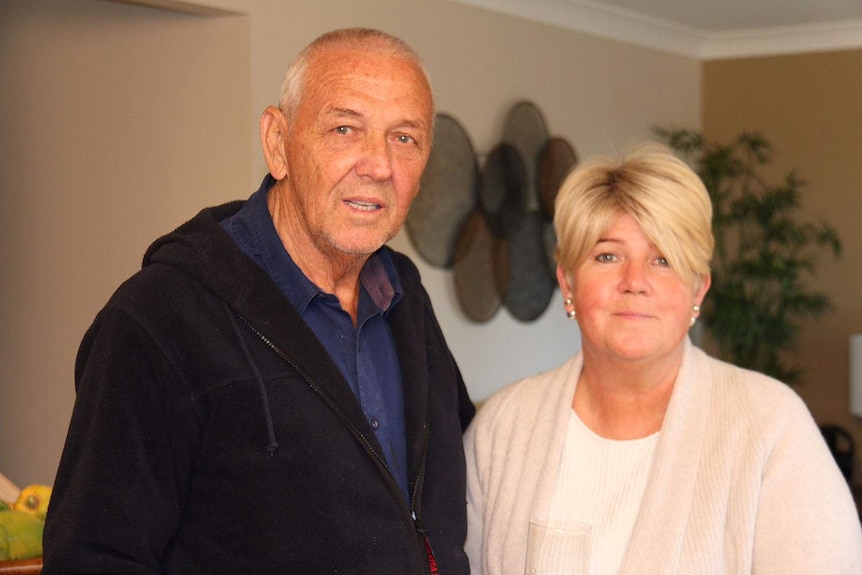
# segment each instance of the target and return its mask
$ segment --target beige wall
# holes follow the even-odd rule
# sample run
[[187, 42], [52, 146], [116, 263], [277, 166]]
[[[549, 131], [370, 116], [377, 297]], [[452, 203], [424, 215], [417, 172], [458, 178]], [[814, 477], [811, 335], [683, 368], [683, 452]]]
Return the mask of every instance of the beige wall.
[[797, 389], [820, 423], [838, 423], [852, 432], [859, 447], [855, 477], [857, 483], [862, 477], [862, 420], [850, 416], [848, 401], [848, 337], [862, 330], [862, 163], [862, 50], [818, 54], [706, 62], [703, 73], [703, 127], [708, 136], [719, 141], [728, 141], [741, 130], [759, 131], [773, 143], [775, 154], [770, 175], [775, 183], [789, 169], [794, 168], [809, 182], [802, 198], [801, 217], [807, 220], [825, 219], [837, 229], [843, 241], [844, 253], [836, 263], [825, 252], [811, 287], [828, 293], [834, 302], [834, 312], [817, 321], [804, 322], [799, 349], [791, 357], [806, 373], [806, 383]]
[[[697, 61], [591, 37], [442, 0], [219, 0], [207, 3], [246, 13], [247, 17], [202, 18], [92, 0], [3, 0], [0, 4], [0, 48], [2, 71], [2, 231], [3, 296], [0, 311], [0, 470], [19, 484], [52, 481], [73, 403], [73, 359], [83, 331], [118, 283], [137, 268], [147, 242], [191, 216], [200, 206], [250, 194], [264, 172], [255, 135], [259, 111], [275, 101], [283, 69], [296, 50], [323, 31], [347, 25], [372, 25], [402, 36], [419, 50], [428, 65], [440, 110], [456, 116], [468, 131], [478, 152], [487, 152], [499, 139], [504, 116], [515, 100], [531, 99], [544, 111], [550, 132], [568, 138], [582, 155], [620, 148], [649, 136], [652, 124], [697, 126], [700, 116], [701, 67]], [[576, 350], [580, 340], [574, 324], [566, 320], [558, 297], [538, 321], [521, 324], [502, 311], [488, 324], [468, 323], [456, 305], [450, 274], [418, 262], [444, 330], [473, 395], [479, 400], [512, 380], [553, 367]], [[392, 245], [416, 256], [404, 233]]]
[[138, 268], [147, 243], [194, 214], [199, 207], [232, 198], [250, 179], [249, 155], [248, 112], [250, 108], [248, 26], [247, 18], [202, 19], [95, 1], [41, 0], [3, 0], [0, 4], [0, 230], [0, 460], [0, 470], [18, 484], [52, 483], [74, 399], [73, 366], [78, 342], [94, 316], [119, 283]]
[[[419, 51], [428, 66], [439, 110], [456, 116], [467, 130], [478, 153], [487, 153], [501, 136], [503, 118], [515, 100], [532, 99], [544, 113], [550, 132], [568, 138], [582, 155], [613, 150], [648, 137], [652, 124], [700, 125], [700, 63], [694, 60], [608, 41], [443, 0], [370, 0], [366, 1], [326, 0], [284, 2], [280, 0], [211, 0], [207, 3], [231, 10], [248, 10], [252, 29], [252, 78], [254, 113], [275, 100], [284, 66], [298, 49], [319, 34], [331, 28], [345, 26], [375, 26], [403, 37]], [[472, 324], [463, 317], [454, 298], [451, 273], [431, 268], [416, 258], [443, 328], [473, 395], [480, 400], [509, 382], [559, 364], [580, 345], [579, 334], [565, 317], [558, 297], [537, 321], [523, 324], [502, 311], [488, 324]], [[394, 248], [416, 255], [404, 232], [392, 242]], [[259, 152], [253, 151], [254, 174], [264, 171]]]
[[[147, 244], [206, 205], [249, 194], [264, 171], [256, 140], [256, 120], [261, 108], [274, 101], [285, 63], [302, 45], [328, 28], [368, 24], [402, 35], [422, 53], [430, 70], [440, 110], [456, 116], [467, 128], [479, 153], [487, 152], [497, 139], [506, 110], [516, 99], [532, 99], [544, 111], [551, 133], [567, 137], [582, 155], [616, 149], [648, 136], [650, 125], [698, 126], [701, 120], [709, 136], [725, 140], [741, 129], [759, 129], [776, 144], [776, 173], [795, 165], [811, 184], [803, 202], [806, 217], [825, 218], [839, 229], [846, 249], [839, 263], [825, 260], [813, 285], [828, 290], [837, 305], [835, 313], [805, 326], [797, 361], [808, 373], [808, 384], [798, 389], [818, 420], [846, 425], [862, 445], [862, 423], [847, 412], [847, 336], [862, 331], [862, 266], [859, 189], [862, 178], [862, 51], [721, 61], [701, 63], [524, 21], [441, 0], [385, 0], [361, 2], [342, 0], [221, 0], [210, 2], [248, 16], [201, 18], [91, 0], [4, 0], [0, 5], [0, 158], [0, 267], [0, 470], [19, 484], [52, 481], [74, 397], [72, 375], [75, 352], [82, 333], [118, 283], [133, 273]], [[578, 347], [578, 336], [555, 303], [538, 321], [523, 325], [502, 312], [488, 324], [470, 324], [456, 307], [449, 274], [418, 262], [446, 333], [474, 396], [480, 399], [513, 379], [551, 367]], [[416, 256], [404, 233], [392, 245]]]

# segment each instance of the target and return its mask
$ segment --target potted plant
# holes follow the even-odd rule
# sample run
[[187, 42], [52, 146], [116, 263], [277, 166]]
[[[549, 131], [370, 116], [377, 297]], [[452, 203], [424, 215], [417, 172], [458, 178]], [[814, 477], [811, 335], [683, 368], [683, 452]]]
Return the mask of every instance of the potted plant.
[[838, 258], [842, 245], [837, 232], [827, 223], [800, 222], [794, 217], [805, 182], [792, 170], [780, 183], [772, 185], [759, 172], [771, 159], [771, 144], [756, 133], [742, 133], [728, 144], [707, 142], [699, 132], [685, 129], [655, 129], [656, 135], [670, 147], [691, 163], [705, 184], [713, 203], [713, 229], [716, 245], [712, 268], [712, 286], [701, 313], [702, 322], [708, 339], [716, 345], [719, 356], [737, 365], [765, 373], [789, 384], [801, 382], [802, 369], [788, 364], [786, 352], [793, 349], [798, 338], [801, 318], [816, 318], [832, 308], [827, 294], [806, 288], [804, 278], [815, 274], [818, 257], [825, 248]]

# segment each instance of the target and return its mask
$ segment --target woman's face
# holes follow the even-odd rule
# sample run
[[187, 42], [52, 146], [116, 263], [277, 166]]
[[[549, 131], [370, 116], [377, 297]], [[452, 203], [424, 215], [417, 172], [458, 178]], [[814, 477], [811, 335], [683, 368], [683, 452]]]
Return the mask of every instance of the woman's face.
[[698, 289], [684, 282], [669, 266], [663, 255], [648, 240], [630, 215], [625, 214], [618, 217], [596, 243], [585, 260], [571, 275], [571, 286], [563, 270], [558, 267], [558, 279], [563, 295], [571, 294], [580, 328], [585, 356], [592, 355], [618, 361], [672, 361], [681, 357], [682, 342], [690, 325], [694, 305], [700, 305], [709, 285], [708, 276]]

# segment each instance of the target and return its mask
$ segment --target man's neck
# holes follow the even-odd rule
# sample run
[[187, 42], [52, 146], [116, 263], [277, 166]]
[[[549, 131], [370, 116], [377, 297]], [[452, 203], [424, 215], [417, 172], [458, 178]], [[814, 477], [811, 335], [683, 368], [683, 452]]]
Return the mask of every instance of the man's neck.
[[322, 290], [335, 296], [339, 301], [342, 307], [351, 317], [355, 325], [360, 293], [360, 273], [371, 255], [365, 254], [349, 254], [337, 251], [334, 247], [325, 251], [308, 236], [294, 215], [285, 213], [270, 190], [267, 200], [268, 207], [274, 226], [283, 246], [297, 266], [308, 279]]

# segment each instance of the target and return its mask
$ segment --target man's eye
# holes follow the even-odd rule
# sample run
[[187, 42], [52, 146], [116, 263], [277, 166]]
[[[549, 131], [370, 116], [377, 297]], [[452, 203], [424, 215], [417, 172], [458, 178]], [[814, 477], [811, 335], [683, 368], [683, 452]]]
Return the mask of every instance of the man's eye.
[[335, 132], [339, 134], [345, 135], [349, 133], [352, 129], [348, 126], [339, 126], [335, 128]]
[[415, 142], [415, 139], [411, 136], [405, 134], [401, 134], [397, 136], [397, 139], [400, 143], [405, 144], [410, 144]]

